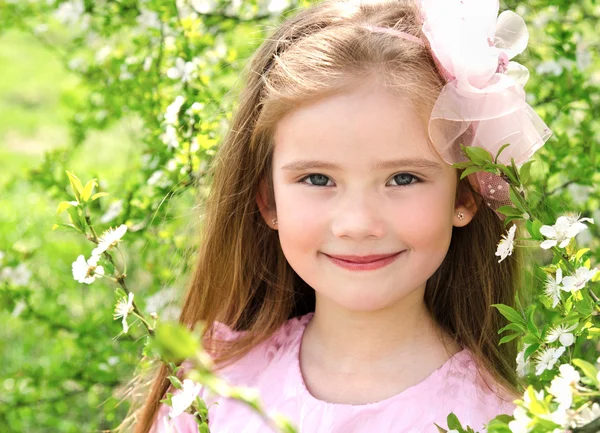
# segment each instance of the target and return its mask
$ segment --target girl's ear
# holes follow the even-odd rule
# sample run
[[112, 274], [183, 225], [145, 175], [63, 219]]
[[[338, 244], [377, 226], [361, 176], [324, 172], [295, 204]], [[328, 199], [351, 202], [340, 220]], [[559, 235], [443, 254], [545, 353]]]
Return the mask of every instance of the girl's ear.
[[478, 209], [478, 204], [473, 193], [473, 190], [465, 184], [461, 182], [458, 186], [458, 190], [457, 199], [455, 203], [455, 207], [453, 219], [453, 225], [457, 227], [463, 227], [470, 223]]
[[276, 217], [276, 210], [274, 204], [273, 194], [269, 185], [262, 179], [259, 184], [256, 200], [257, 205], [262, 216], [268, 226], [276, 230], [277, 228]]

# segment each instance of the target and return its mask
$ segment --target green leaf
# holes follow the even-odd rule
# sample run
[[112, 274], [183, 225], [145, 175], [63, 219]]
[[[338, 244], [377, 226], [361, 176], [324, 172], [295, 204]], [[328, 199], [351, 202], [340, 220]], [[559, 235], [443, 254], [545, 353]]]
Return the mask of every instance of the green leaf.
[[496, 155], [496, 156], [494, 161], [497, 165], [499, 157], [504, 150], [505, 149], [509, 146], [510, 146], [510, 143], [507, 143], [502, 146], [501, 146]]
[[523, 213], [518, 209], [514, 207], [510, 206], [503, 206], [499, 208], [498, 207], [497, 211], [507, 216], [512, 216], [521, 217]]
[[510, 324], [502, 328], [498, 331], [498, 335], [499, 334], [507, 330], [512, 330], [512, 331], [525, 333], [526, 332], [526, 328], [522, 325], [518, 323], [510, 323]]
[[181, 389], [183, 388], [183, 384], [182, 383], [177, 376], [170, 375], [168, 378], [172, 385], [177, 389]]
[[544, 226], [542, 222], [537, 219], [533, 221], [532, 226], [532, 230], [530, 233], [533, 239], [540, 240], [543, 238], [540, 232], [541, 227]]
[[65, 211], [68, 208], [73, 206], [74, 207], [78, 206], [79, 204], [79, 202], [75, 201], [64, 201], [60, 203], [59, 204], [56, 213], [58, 215]]
[[528, 334], [524, 336], [522, 341], [525, 343], [530, 344], [538, 344], [539, 340], [540, 339], [536, 336], [528, 333]]
[[457, 417], [454, 413], [450, 413], [447, 417], [447, 424], [449, 429], [454, 430], [459, 430], [459, 431], [463, 430], [463, 428], [460, 422]]
[[520, 336], [520, 334], [516, 333], [515, 334], [511, 334], [504, 337], [500, 340], [498, 344], [500, 345], [511, 341]]
[[541, 415], [547, 413], [547, 409], [543, 403], [538, 399], [534, 391], [534, 387], [530, 385], [526, 391], [527, 394], [530, 400], [529, 410], [536, 415]]
[[486, 429], [487, 433], [512, 433], [511, 429], [508, 427], [508, 423], [513, 420], [513, 417], [505, 414], [497, 416], [488, 423]]
[[525, 361], [534, 353], [539, 349], [540, 345], [541, 344], [535, 343], [534, 344], [530, 344], [530, 345], [524, 352], [524, 359]]
[[100, 192], [95, 194], [91, 197], [91, 201], [95, 201], [97, 199], [102, 197], [109, 196], [109, 193], [105, 192]]
[[81, 194], [83, 190], [83, 186], [80, 180], [76, 175], [71, 172], [67, 170], [66, 172], [68, 176], [70, 183], [71, 187], [76, 198], [79, 203], [81, 200]]
[[506, 305], [502, 304], [493, 304], [490, 306], [496, 307], [502, 315], [506, 318], [511, 322], [518, 323], [525, 325], [525, 321], [523, 317], [517, 312], [512, 308]]
[[509, 188], [509, 193], [511, 201], [521, 212], [521, 213], [525, 213], [526, 211], [524, 206], [522, 197], [516, 192], [515, 191], [513, 187]]
[[447, 433], [447, 430], [443, 428], [436, 423], [433, 424], [437, 427], [438, 431], [438, 433]]
[[511, 158], [511, 165], [512, 171], [515, 175], [519, 183], [523, 183], [518, 179], [520, 179], [518, 175], [519, 171], [514, 160], [514, 158]]
[[580, 301], [575, 303], [575, 310], [580, 313], [584, 316], [588, 316], [592, 314], [594, 308], [593, 303], [590, 297], [585, 294], [582, 294], [582, 298], [584, 298]]
[[596, 336], [600, 335], [600, 328], [594, 327], [592, 327], [587, 330], [587, 332], [592, 336]]
[[58, 228], [61, 227], [74, 230], [78, 232], [79, 233], [80, 231], [72, 224], [64, 224], [60, 223], [58, 224], [53, 224], [52, 229], [52, 231], [54, 231]]
[[70, 219], [73, 225], [80, 231], [85, 233], [86, 229], [85, 222], [83, 218], [78, 211], [79, 209], [75, 207], [69, 207], [67, 210], [68, 214], [69, 212]]
[[468, 175], [482, 171], [484, 171], [479, 167], [475, 166], [465, 169], [461, 174], [460, 179], [462, 179], [468, 176]]
[[523, 164], [521, 167], [519, 174], [521, 182], [523, 185], [527, 183], [530, 177], [530, 173], [531, 165], [536, 161], [534, 160], [530, 160]]
[[93, 188], [97, 186], [98, 184], [96, 179], [91, 179], [93, 180], [88, 181], [82, 191], [81, 196], [83, 202], [87, 202], [92, 194]]
[[534, 335], [539, 336], [539, 331], [534, 322], [534, 314], [536, 307], [536, 305], [531, 305], [528, 310], [527, 315], [527, 326], [528, 328]]
[[575, 255], [576, 260], [580, 260], [584, 254], [590, 251], [590, 248], [585, 248], [578, 250]]
[[200, 347], [200, 342], [197, 336], [181, 325], [172, 323], [162, 323], [157, 328], [151, 343], [154, 350], [164, 360], [179, 363], [188, 358], [192, 357]]
[[504, 175], [508, 177], [510, 181], [513, 185], [518, 185], [519, 183], [515, 175], [509, 167], [500, 164], [496, 166], [502, 171]]
[[453, 164], [452, 167], [456, 169], [465, 169], [471, 167], [475, 166], [474, 165], [471, 161], [466, 161], [468, 162], [462, 162]]
[[479, 147], [469, 146], [470, 147], [465, 147], [465, 151], [468, 157], [474, 162], [479, 165], [484, 165], [488, 163], [494, 163], [491, 155], [488, 151], [484, 149]]
[[596, 388], [599, 384], [597, 377], [598, 371], [594, 365], [585, 360], [581, 359], [573, 359], [572, 362], [574, 365], [581, 369], [581, 370], [587, 378], [591, 380]]

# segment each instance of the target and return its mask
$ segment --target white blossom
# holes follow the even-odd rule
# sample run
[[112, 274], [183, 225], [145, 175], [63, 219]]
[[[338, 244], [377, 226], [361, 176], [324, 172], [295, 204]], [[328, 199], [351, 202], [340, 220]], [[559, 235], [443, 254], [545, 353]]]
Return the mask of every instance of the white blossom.
[[270, 0], [268, 6], [268, 11], [273, 14], [280, 14], [290, 6], [290, 1], [288, 0]]
[[581, 267], [576, 270], [575, 275], [571, 276], [567, 276], [563, 278], [563, 290], [570, 292], [575, 292], [583, 288], [589, 280], [590, 281], [599, 270], [595, 268], [590, 270], [585, 267]]
[[195, 11], [202, 14], [205, 14], [213, 12], [216, 9], [217, 5], [217, 0], [191, 0], [191, 4]]
[[565, 248], [569, 243], [571, 239], [587, 228], [587, 226], [582, 222], [589, 222], [593, 223], [593, 220], [589, 218], [583, 218], [579, 219], [579, 215], [566, 215], [558, 218], [555, 224], [552, 226], [545, 225], [540, 228], [540, 233], [548, 239], [540, 244], [541, 248], [545, 249], [549, 249], [557, 245], [561, 248]]
[[58, 8], [54, 13], [54, 17], [59, 20], [63, 24], [69, 25], [72, 24], [76, 24], [80, 20], [82, 16], [85, 11], [83, 0], [70, 0], [60, 4]]
[[169, 150], [179, 147], [179, 141], [177, 135], [177, 131], [175, 127], [171, 125], [167, 125], [164, 133], [160, 137], [164, 144], [166, 144]]
[[569, 364], [564, 364], [559, 367], [559, 374], [551, 382], [548, 392], [554, 396], [559, 405], [567, 409], [571, 407], [572, 403], [574, 387], [577, 385], [581, 378], [579, 373]]
[[574, 342], [574, 335], [569, 331], [573, 331], [578, 325], [577, 323], [569, 327], [568, 328], [566, 324], [562, 324], [557, 327], [550, 330], [546, 338], [546, 343], [551, 343], [559, 340], [562, 345], [567, 347], [572, 345]]
[[157, 12], [146, 9], [143, 9], [136, 19], [137, 23], [144, 29], [160, 29], [161, 23], [159, 16]]
[[563, 286], [561, 285], [562, 281], [562, 269], [558, 268], [556, 272], [556, 278], [551, 277], [553, 276], [548, 276], [545, 286], [545, 294], [553, 301], [552, 308], [555, 308], [558, 303], [559, 303], [561, 299], [560, 294], [561, 289], [564, 290]]
[[568, 214], [570, 215], [565, 215], [570, 225], [576, 230], [578, 234], [587, 229], [587, 225], [583, 222], [587, 222], [594, 225], [594, 219], [585, 217], [580, 219], [580, 214]]
[[154, 59], [150, 56], [148, 56], [144, 59], [143, 66], [143, 70], [147, 72], [148, 71], [150, 70], [153, 60]]
[[524, 377], [526, 374], [529, 368], [530, 364], [530, 359], [525, 360], [524, 357], [525, 352], [530, 345], [531, 344], [525, 343], [522, 349], [518, 354], [516, 359], [517, 365], [516, 371], [517, 373], [520, 377]]
[[111, 221], [118, 216], [122, 212], [123, 208], [123, 200], [119, 200], [110, 204], [110, 205], [106, 212], [100, 217], [99, 221], [102, 223], [107, 223]]
[[134, 76], [128, 69], [127, 65], [125, 64], [121, 64], [120, 68], [120, 72], [119, 79], [122, 81], [126, 81], [130, 80], [134, 78]]
[[196, 383], [189, 379], [185, 379], [182, 384], [182, 389], [177, 391], [172, 397], [171, 400], [172, 408], [168, 415], [172, 418], [179, 416], [182, 413], [189, 408], [198, 395], [201, 389], [201, 385]]
[[588, 46], [582, 45], [578, 45], [576, 52], [576, 64], [578, 69], [583, 72], [590, 66], [593, 64], [593, 57], [590, 50]]
[[27, 308], [27, 304], [25, 301], [21, 300], [19, 300], [15, 305], [15, 306], [11, 314], [12, 317], [17, 317]]
[[579, 414], [577, 421], [577, 427], [583, 426], [590, 423], [600, 417], [600, 405], [594, 402], [591, 406], [591, 408], [588, 406], [583, 407]]
[[98, 266], [97, 263], [99, 259], [98, 255], [93, 254], [87, 261], [83, 255], [79, 255], [75, 262], [72, 263], [72, 270], [73, 278], [80, 283], [90, 284], [95, 281], [96, 278], [104, 276], [104, 270], [102, 266]]
[[179, 113], [183, 104], [185, 101], [185, 97], [178, 95], [175, 99], [167, 108], [165, 113], [164, 118], [167, 124], [173, 124], [177, 123]]
[[129, 327], [127, 321], [127, 317], [133, 310], [133, 304], [134, 294], [131, 292], [129, 292], [128, 297], [124, 297], [120, 298], [115, 307], [114, 314], [114, 320], [122, 319], [123, 332], [127, 334]]
[[112, 247], [116, 246], [127, 231], [127, 227], [124, 223], [115, 229], [111, 228], [107, 229], [99, 238], [98, 246], [92, 251], [92, 255], [100, 255]]
[[531, 429], [529, 426], [532, 421], [527, 412], [523, 407], [519, 406], [515, 408], [513, 415], [515, 420], [510, 421], [508, 425], [511, 432], [516, 433], [528, 433]]
[[514, 247], [514, 238], [516, 230], [516, 225], [513, 224], [509, 230], [507, 235], [502, 235], [502, 238], [498, 245], [495, 255], [500, 257], [499, 262], [503, 261], [506, 257], [512, 254]]
[[167, 76], [172, 79], [181, 79], [182, 82], [185, 83], [190, 81], [195, 70], [197, 66], [192, 62], [188, 62], [183, 59], [178, 57], [175, 61], [175, 66], [168, 69], [167, 72]]
[[163, 176], [163, 172], [162, 170], [158, 170], [154, 172], [147, 181], [147, 184], [150, 185], [155, 185]]
[[28, 284], [32, 274], [25, 263], [21, 263], [15, 267], [4, 267], [0, 273], [0, 281], [7, 281], [16, 286], [25, 286]]
[[541, 375], [545, 370], [549, 370], [553, 368], [555, 364], [565, 351], [566, 350], [564, 346], [559, 347], [561, 348], [556, 348], [550, 347], [544, 350], [538, 355], [536, 365], [536, 375]]
[[107, 45], [103, 47], [99, 50], [98, 51], [95, 56], [95, 61], [98, 63], [103, 63], [108, 57], [111, 53], [112, 51], [112, 47]]

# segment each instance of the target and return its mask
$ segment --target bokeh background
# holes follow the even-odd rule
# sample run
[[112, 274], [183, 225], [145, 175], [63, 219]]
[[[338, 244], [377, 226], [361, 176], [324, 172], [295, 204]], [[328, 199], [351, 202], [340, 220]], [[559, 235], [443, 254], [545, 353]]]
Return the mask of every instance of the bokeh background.
[[[65, 169], [73, 172], [85, 182], [95, 177], [108, 196], [94, 201], [88, 212], [97, 231], [127, 223], [119, 265], [127, 264], [128, 284], [145, 313], [156, 311], [162, 319], [177, 318], [180, 297], [194, 262], [201, 222], [202, 200], [211, 184], [205, 173], [225, 131], [240, 87], [242, 70], [250, 54], [284, 17], [311, 3], [293, 0], [235, 1], [205, 0], [0, 0], [0, 432], [94, 432], [117, 428], [129, 409], [128, 392], [141, 356], [144, 333], [135, 323], [128, 334], [119, 336], [121, 322], [113, 320], [115, 284], [103, 278], [89, 285], [74, 281], [70, 266], [80, 253], [88, 257], [94, 245], [70, 228], [51, 229], [55, 223], [69, 224], [66, 214], [56, 215], [58, 203], [73, 199]], [[526, 20], [530, 31], [529, 49], [514, 59], [528, 67], [532, 75], [526, 87], [528, 101], [555, 133], [537, 154], [527, 195], [550, 224], [563, 212], [574, 211], [600, 222], [600, 44], [599, 27], [600, 7], [596, 1], [502, 1], [499, 8], [514, 10]], [[592, 249], [592, 264], [600, 263], [600, 232], [596, 224], [578, 237], [579, 244]], [[544, 276], [531, 267], [531, 277], [521, 290], [524, 300], [539, 296]], [[535, 246], [531, 253], [539, 263], [551, 259]], [[539, 320], [550, 320], [551, 311], [538, 311]]]

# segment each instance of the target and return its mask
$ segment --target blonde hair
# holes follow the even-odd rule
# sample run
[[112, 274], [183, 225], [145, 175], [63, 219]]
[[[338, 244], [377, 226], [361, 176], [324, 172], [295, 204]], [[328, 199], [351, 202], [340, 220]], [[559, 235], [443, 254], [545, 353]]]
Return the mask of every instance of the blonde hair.
[[[224, 366], [242, 357], [252, 348], [269, 337], [288, 319], [314, 311], [314, 291], [289, 266], [281, 250], [277, 232], [268, 227], [258, 211], [256, 199], [260, 181], [270, 184], [273, 127], [283, 115], [301, 104], [347, 89], [366, 79], [379, 79], [388, 89], [411, 100], [425, 122], [444, 83], [427, 47], [389, 34], [372, 32], [366, 26], [390, 27], [422, 38], [419, 8], [412, 0], [366, 2], [341, 0], [328, 0], [301, 11], [286, 21], [260, 46], [249, 63], [244, 88], [228, 134], [220, 147], [212, 168], [213, 182], [207, 204], [197, 266], [187, 292], [180, 321], [191, 329], [200, 321], [211, 324], [218, 320], [236, 330], [249, 330], [240, 339], [227, 343], [212, 340], [213, 326], [205, 328], [204, 339], [219, 365]], [[496, 383], [516, 399], [520, 389], [516, 373], [516, 340], [498, 347], [498, 330], [506, 324], [504, 319], [490, 304], [514, 305], [517, 282], [517, 253], [498, 264], [494, 252], [504, 226], [491, 209], [481, 205], [472, 221], [463, 228], [454, 228], [448, 253], [440, 267], [427, 282], [424, 300], [435, 322], [461, 345], [472, 352], [481, 370], [489, 372]], [[163, 397], [169, 388], [165, 366], [159, 370], [135, 431], [145, 433], [150, 430]], [[466, 191], [481, 200], [466, 179], [459, 182], [457, 197]]]

